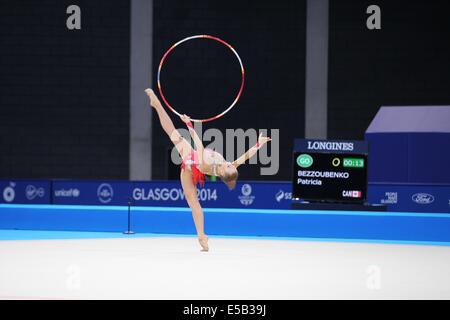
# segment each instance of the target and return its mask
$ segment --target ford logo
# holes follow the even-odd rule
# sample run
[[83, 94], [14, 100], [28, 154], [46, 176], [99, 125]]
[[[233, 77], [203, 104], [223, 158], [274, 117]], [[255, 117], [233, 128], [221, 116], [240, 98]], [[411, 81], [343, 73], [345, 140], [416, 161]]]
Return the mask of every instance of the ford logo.
[[412, 200], [417, 203], [420, 204], [429, 204], [433, 202], [434, 202], [434, 196], [430, 194], [424, 193], [417, 193], [412, 196]]

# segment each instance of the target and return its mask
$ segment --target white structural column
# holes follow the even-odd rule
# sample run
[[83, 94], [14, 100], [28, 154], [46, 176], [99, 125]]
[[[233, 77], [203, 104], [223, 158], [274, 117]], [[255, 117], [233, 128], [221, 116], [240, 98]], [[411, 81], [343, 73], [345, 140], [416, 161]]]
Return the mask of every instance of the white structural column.
[[306, 66], [305, 109], [305, 138], [310, 138], [323, 139], [327, 138], [327, 93], [328, 71], [328, 36], [329, 0], [307, 0], [307, 11], [306, 18], [307, 22], [306, 29]]
[[152, 124], [152, 115], [151, 110], [148, 105], [148, 99], [144, 91], [148, 87], [152, 87], [152, 36], [153, 14], [153, 0], [130, 0], [131, 8], [130, 33], [130, 137], [129, 160], [129, 178], [133, 180], [146, 180], [151, 179], [152, 173], [152, 155], [151, 146], [152, 136], [151, 132]]

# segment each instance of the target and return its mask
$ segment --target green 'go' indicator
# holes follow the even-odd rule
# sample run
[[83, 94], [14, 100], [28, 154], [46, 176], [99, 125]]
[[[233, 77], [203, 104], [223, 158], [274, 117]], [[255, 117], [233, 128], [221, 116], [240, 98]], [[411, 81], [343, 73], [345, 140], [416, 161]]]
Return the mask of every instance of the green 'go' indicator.
[[303, 168], [307, 168], [311, 166], [313, 163], [313, 159], [310, 155], [306, 154], [302, 154], [297, 157], [296, 161], [299, 166]]
[[352, 168], [364, 168], [364, 159], [358, 158], [344, 158], [343, 161], [343, 167]]

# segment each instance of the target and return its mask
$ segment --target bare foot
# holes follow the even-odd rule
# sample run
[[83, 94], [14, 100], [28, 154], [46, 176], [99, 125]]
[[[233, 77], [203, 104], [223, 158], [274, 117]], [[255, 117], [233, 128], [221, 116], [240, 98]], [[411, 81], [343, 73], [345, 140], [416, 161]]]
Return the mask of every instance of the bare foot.
[[209, 251], [208, 240], [208, 236], [204, 235], [198, 237], [198, 240], [202, 248], [202, 250], [200, 251], [207, 252]]
[[157, 104], [158, 100], [159, 101], [156, 95], [153, 90], [148, 88], [148, 89], [145, 90], [145, 92], [148, 96], [150, 100], [150, 104], [151, 106], [156, 108]]

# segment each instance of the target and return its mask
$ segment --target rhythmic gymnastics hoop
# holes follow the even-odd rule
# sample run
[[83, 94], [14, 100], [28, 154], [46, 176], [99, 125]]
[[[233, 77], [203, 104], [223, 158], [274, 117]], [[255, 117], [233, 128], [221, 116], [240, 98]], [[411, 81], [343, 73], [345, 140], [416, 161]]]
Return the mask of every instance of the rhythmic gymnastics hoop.
[[207, 122], [218, 119], [224, 115], [230, 110], [231, 110], [238, 101], [242, 93], [244, 86], [244, 82], [245, 78], [244, 73], [244, 68], [240, 57], [234, 48], [229, 44], [223, 40], [219, 38], [213, 36], [207, 35], [195, 35], [193, 36], [187, 37], [179, 41], [170, 47], [163, 56], [161, 60], [159, 65], [157, 77], [157, 81], [159, 92], [164, 102], [170, 110], [176, 114], [181, 117], [181, 114], [174, 109], [169, 103], [165, 97], [161, 85], [160, 76], [163, 64], [165, 60], [171, 51], [177, 46], [187, 41], [194, 39], [200, 38], [204, 38], [214, 40], [219, 42], [226, 46], [233, 52], [237, 59], [240, 65], [242, 77], [241, 84], [240, 88], [237, 95], [231, 105], [225, 109], [222, 113], [206, 119], [191, 119], [192, 122]]

